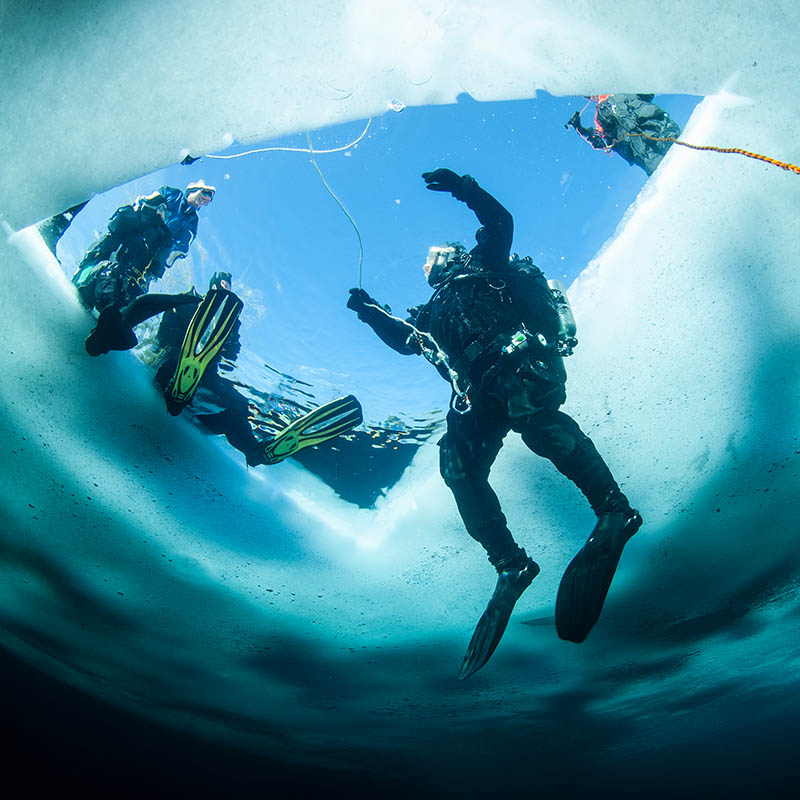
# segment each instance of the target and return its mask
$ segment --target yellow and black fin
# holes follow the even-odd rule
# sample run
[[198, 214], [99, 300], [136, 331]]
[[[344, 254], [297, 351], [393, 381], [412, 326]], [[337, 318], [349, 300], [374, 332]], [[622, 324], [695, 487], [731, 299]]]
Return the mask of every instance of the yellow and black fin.
[[181, 348], [180, 355], [167, 397], [167, 405], [170, 412], [176, 415], [190, 402], [206, 369], [223, 346], [227, 337], [231, 333], [243, 307], [241, 299], [231, 292], [221, 289], [208, 291], [196, 310], [188, 327]]
[[349, 395], [325, 404], [297, 419], [280, 431], [276, 435], [264, 448], [264, 464], [275, 464], [294, 454], [301, 449], [321, 443], [351, 430], [363, 422], [363, 413], [359, 402], [354, 396]]

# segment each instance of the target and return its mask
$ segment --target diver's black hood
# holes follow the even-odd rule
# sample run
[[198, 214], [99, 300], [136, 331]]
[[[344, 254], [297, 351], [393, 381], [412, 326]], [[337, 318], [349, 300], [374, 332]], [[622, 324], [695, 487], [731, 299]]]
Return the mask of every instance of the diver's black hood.
[[475, 251], [468, 253], [463, 245], [459, 243], [448, 243], [448, 246], [456, 248], [452, 256], [445, 264], [435, 263], [427, 277], [427, 281], [432, 288], [437, 289], [457, 275], [463, 272], [468, 271], [473, 260], [472, 255]]
[[462, 243], [448, 242], [447, 245], [456, 249], [453, 257], [443, 266], [434, 265], [427, 278], [429, 285], [433, 288], [438, 288], [452, 278], [461, 273], [473, 273], [482, 271], [484, 262], [482, 255], [485, 247], [489, 244], [488, 235], [485, 226], [481, 226], [475, 233], [476, 245], [469, 253]]
[[455, 260], [447, 261], [445, 266], [434, 265], [426, 278], [430, 286], [435, 289], [441, 286], [453, 277], [458, 271], [459, 264]]

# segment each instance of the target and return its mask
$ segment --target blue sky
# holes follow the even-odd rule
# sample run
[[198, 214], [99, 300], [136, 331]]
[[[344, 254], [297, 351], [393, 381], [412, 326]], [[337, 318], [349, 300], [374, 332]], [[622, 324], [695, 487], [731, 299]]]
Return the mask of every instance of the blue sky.
[[[534, 100], [480, 103], [463, 94], [457, 104], [388, 111], [373, 120], [363, 141], [347, 151], [316, 157], [325, 177], [357, 223], [364, 245], [363, 287], [399, 314], [431, 294], [421, 270], [429, 244], [458, 239], [471, 247], [478, 222], [468, 208], [446, 194], [427, 191], [419, 174], [441, 166], [472, 175], [510, 210], [515, 219], [514, 252], [531, 256], [549, 277], [558, 277], [568, 286], [609, 237], [647, 179], [645, 173], [617, 156], [592, 150], [573, 130], [564, 130], [563, 123], [587, 102], [584, 98], [555, 98], [541, 92]], [[183, 188], [190, 180], [201, 177], [218, 188], [214, 202], [201, 212], [198, 236], [188, 260], [169, 272], [161, 291], [184, 291], [193, 282], [202, 289], [215, 269], [233, 272], [234, 288], [246, 301], [242, 336], [247, 355], [240, 360], [240, 379], [266, 391], [277, 390], [276, 377], [264, 364], [309, 382], [319, 402], [353, 391], [362, 399], [367, 419], [375, 422], [399, 411], [412, 418], [447, 408], [448, 388], [422, 359], [406, 359], [388, 350], [345, 306], [349, 288], [357, 284], [358, 242], [353, 227], [326, 190], [306, 153], [270, 152], [229, 160], [203, 159], [190, 166], [177, 165], [131, 182], [93, 199], [59, 244], [59, 255], [67, 273], [117, 207], [166, 183]], [[337, 148], [359, 137], [367, 121], [363, 120], [310, 132], [315, 149]], [[699, 98], [662, 95], [655, 98], [683, 128]], [[306, 133], [302, 133], [254, 146], [307, 147]], [[234, 144], [225, 155], [254, 149]], [[584, 112], [584, 125], [591, 122], [594, 105]]]

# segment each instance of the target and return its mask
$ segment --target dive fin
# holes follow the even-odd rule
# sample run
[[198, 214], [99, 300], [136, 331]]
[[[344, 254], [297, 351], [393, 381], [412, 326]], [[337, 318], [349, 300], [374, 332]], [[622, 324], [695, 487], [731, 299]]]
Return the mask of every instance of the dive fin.
[[555, 617], [558, 636], [562, 639], [578, 643], [583, 642], [598, 619], [617, 567], [624, 546], [642, 525], [642, 517], [634, 510], [629, 513], [621, 512], [606, 513], [601, 515], [590, 537], [568, 566], [561, 580], [556, 598]]
[[302, 448], [315, 445], [342, 434], [362, 423], [363, 417], [362, 409], [357, 399], [352, 394], [320, 406], [307, 414], [295, 420], [285, 428], [277, 433], [275, 437], [265, 445], [263, 455], [265, 464], [275, 464], [292, 455]]
[[494, 593], [478, 623], [469, 644], [458, 677], [462, 681], [485, 665], [495, 650], [506, 628], [515, 604], [525, 590], [540, 571], [538, 564], [529, 558], [524, 568], [505, 570], [499, 573]]
[[115, 350], [123, 351], [131, 349], [138, 344], [138, 340], [131, 327], [126, 324], [120, 311], [114, 306], [107, 306], [99, 315], [96, 326], [85, 340], [85, 348], [88, 354], [94, 357]]
[[221, 288], [208, 292], [198, 306], [188, 326], [182, 345], [179, 358], [166, 399], [168, 411], [177, 416], [191, 400], [207, 367], [218, 353], [233, 328], [243, 307], [243, 302], [234, 294]]

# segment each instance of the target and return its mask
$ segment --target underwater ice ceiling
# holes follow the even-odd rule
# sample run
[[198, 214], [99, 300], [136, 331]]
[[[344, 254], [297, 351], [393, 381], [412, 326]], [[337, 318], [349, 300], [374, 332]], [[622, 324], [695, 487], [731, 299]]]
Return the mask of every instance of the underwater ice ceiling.
[[[707, 743], [723, 718], [738, 733], [736, 709], [748, 709], [748, 727], [766, 740], [772, 719], [798, 695], [797, 576], [798, 387], [797, 176], [753, 160], [673, 149], [608, 243], [569, 290], [583, 339], [570, 369], [568, 408], [599, 443], [646, 523], [630, 544], [601, 623], [581, 647], [558, 641], [551, 627], [557, 579], [592, 524], [575, 491], [511, 436], [492, 474], [514, 533], [543, 565], [488, 669], [461, 686], [454, 678], [466, 641], [494, 581], [479, 549], [465, 534], [437, 470], [435, 447], [422, 448], [399, 483], [373, 510], [354, 509], [297, 464], [246, 472], [224, 447], [166, 415], [142, 368], [128, 353], [90, 362], [82, 350], [88, 318], [33, 230], [15, 234], [2, 248], [3, 272], [15, 276], [15, 292], [0, 299], [4, 469], [2, 476], [2, 644], [39, 670], [178, 731], [191, 729], [217, 741], [247, 746], [289, 763], [358, 769], [360, 775], [417, 776], [422, 785], [442, 788], [454, 772], [475, 789], [493, 783], [484, 759], [512, 759], [507, 781], [523, 787], [530, 763], [549, 776], [582, 754], [634, 758], [675, 741]], [[32, 15], [23, 2], [4, 4], [3, 122], [0, 132], [0, 214], [13, 231], [103, 190], [194, 153], [382, 112], [391, 98], [412, 105], [451, 102], [464, 91], [479, 101], [531, 97], [538, 88], [560, 95], [639, 90], [706, 95], [683, 134], [685, 139], [800, 161], [793, 96], [798, 12], [786, 5], [767, 16], [756, 6], [713, 11], [713, 36], [706, 4], [675, 3], [641, 13], [638, 4], [520, 3], [382, 3], [378, 21], [370, 4], [290, 4], [208, 3], [192, 18], [177, 1], [126, 8], [75, 1]]]
[[[462, 91], [479, 100], [531, 98], [539, 88], [558, 95], [637, 91], [644, 85], [659, 93], [711, 95], [725, 88], [751, 98], [781, 93], [774, 76], [789, 74], [791, 12], [763, 15], [758, 10], [713, 9], [687, 1], [642, 13], [635, 2], [597, 8], [583, 2], [505, 2], [501, 11], [488, 2], [346, 2], [335, 4], [305, 0], [300, 14], [293, 4], [204, 3], [189, 20], [183, 2], [139, 2], [123, 16], [105, 1], [69, 0], [33, 13], [25, 2], [12, 1], [4, 4], [3, 29], [14, 33], [4, 43], [4, 106], [9, 124], [0, 131], [2, 151], [15, 155], [1, 166], [2, 211], [14, 229], [56, 213], [97, 192], [182, 159], [186, 153], [215, 153], [235, 140], [243, 143], [381, 113], [393, 99], [411, 105], [453, 102]], [[708, 17], [715, 23], [712, 41], [726, 46], [709, 47]]]

